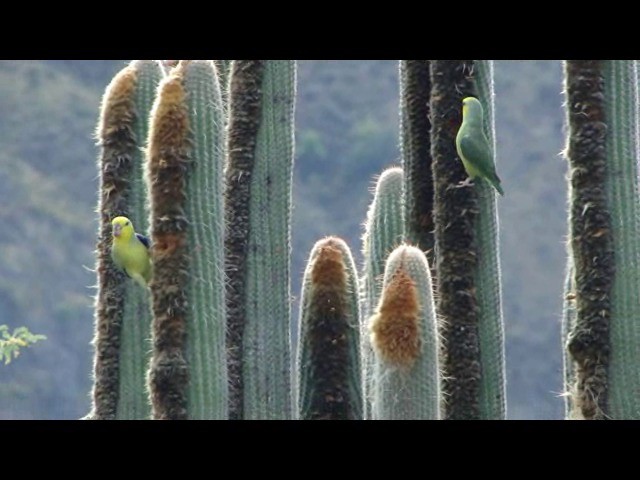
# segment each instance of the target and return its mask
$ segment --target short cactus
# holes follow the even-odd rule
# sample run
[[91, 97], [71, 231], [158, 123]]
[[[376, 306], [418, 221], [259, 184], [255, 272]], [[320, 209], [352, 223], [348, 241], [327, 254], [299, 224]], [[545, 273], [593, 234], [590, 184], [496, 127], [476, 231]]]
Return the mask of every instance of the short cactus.
[[310, 255], [303, 281], [299, 326], [297, 364], [295, 370], [297, 417], [304, 420], [323, 419], [362, 419], [362, 386], [360, 360], [360, 327], [357, 271], [349, 247], [342, 239], [330, 237], [316, 243]]
[[403, 245], [395, 249], [388, 259], [385, 268], [383, 292], [376, 312], [369, 321], [374, 357], [372, 388], [372, 418], [389, 420], [396, 419], [439, 419], [441, 415], [441, 398], [439, 360], [440, 346], [429, 267], [424, 253], [416, 247]]

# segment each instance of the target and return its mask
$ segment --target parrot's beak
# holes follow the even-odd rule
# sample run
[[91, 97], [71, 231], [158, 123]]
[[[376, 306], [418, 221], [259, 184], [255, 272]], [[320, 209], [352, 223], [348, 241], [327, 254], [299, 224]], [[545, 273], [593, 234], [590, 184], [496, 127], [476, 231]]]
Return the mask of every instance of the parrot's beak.
[[120, 224], [116, 224], [114, 225], [113, 226], [113, 235], [114, 237], [118, 237], [121, 235], [122, 231], [122, 227]]

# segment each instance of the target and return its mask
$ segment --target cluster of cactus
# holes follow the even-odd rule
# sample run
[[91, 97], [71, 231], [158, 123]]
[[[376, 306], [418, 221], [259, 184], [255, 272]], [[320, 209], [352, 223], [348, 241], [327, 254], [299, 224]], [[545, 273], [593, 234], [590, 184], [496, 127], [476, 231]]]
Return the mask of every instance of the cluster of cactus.
[[[349, 245], [337, 236], [321, 239], [312, 249], [302, 283], [297, 346], [291, 346], [290, 239], [296, 64], [287, 60], [215, 60], [162, 65], [153, 61], [134, 61], [114, 78], [103, 99], [100, 127], [100, 227], [98, 243], [95, 354], [92, 419], [502, 419], [506, 417], [504, 344], [496, 198], [491, 186], [479, 181], [471, 188], [456, 187], [467, 175], [454, 147], [463, 97], [476, 96], [484, 106], [486, 135], [495, 154], [492, 61], [400, 61], [402, 167], [388, 168], [379, 178], [365, 224], [363, 243], [364, 265], [359, 275]], [[640, 315], [636, 294], [640, 259], [637, 174], [637, 139], [639, 120], [636, 61], [567, 61], [570, 179], [570, 237], [563, 330], [569, 418], [637, 418], [633, 394], [640, 381], [634, 367], [640, 363], [633, 319]], [[128, 215], [139, 231], [150, 233], [154, 275], [147, 291], [127, 280], [110, 259], [111, 218]]]
[[[134, 61], [116, 76], [104, 95], [99, 131], [101, 188], [95, 347], [93, 407], [87, 419], [175, 419], [290, 418], [289, 337], [290, 311], [289, 279], [291, 176], [293, 157], [293, 110], [295, 94], [295, 61], [194, 61], [181, 61], [176, 64]], [[154, 275], [147, 291], [127, 281], [110, 259], [111, 219], [119, 214], [130, 217], [140, 233], [149, 231]], [[224, 245], [242, 245], [240, 254]], [[245, 209], [239, 212], [230, 209], [239, 205]]]
[[[332, 236], [319, 242], [312, 251], [303, 283], [297, 354], [293, 363], [290, 354], [290, 223], [295, 65], [293, 61], [237, 61], [182, 61], [175, 65], [159, 65], [150, 61], [133, 62], [114, 79], [104, 98], [100, 136], [102, 148], [99, 256], [94, 403], [90, 418], [298, 418], [440, 418], [444, 416], [441, 338], [448, 320], [437, 322], [431, 278], [434, 271], [433, 242], [426, 252], [405, 242], [415, 238], [435, 238], [428, 223], [415, 237], [405, 232], [405, 206], [425, 201], [424, 191], [415, 188], [405, 197], [403, 169], [394, 167], [382, 175], [369, 214], [364, 242], [366, 265], [360, 279], [347, 243]], [[154, 275], [147, 292], [127, 282], [109, 259], [110, 219], [117, 215], [130, 216], [143, 232], [149, 224]], [[418, 112], [406, 116], [404, 133], [419, 145], [414, 156], [406, 149], [405, 169], [415, 160], [430, 164], [430, 130]], [[426, 61], [410, 61], [430, 78], [435, 74]], [[437, 184], [429, 175], [421, 180], [414, 165], [412, 182]], [[425, 86], [418, 80], [405, 90], [416, 92]], [[432, 94], [430, 88], [418, 94], [426, 99]]]

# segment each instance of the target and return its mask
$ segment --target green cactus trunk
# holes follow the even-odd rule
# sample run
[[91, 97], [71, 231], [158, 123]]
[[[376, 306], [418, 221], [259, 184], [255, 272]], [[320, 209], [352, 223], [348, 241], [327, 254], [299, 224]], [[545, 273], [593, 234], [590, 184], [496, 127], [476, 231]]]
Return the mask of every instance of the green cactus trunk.
[[606, 188], [606, 165], [607, 159], [606, 144], [604, 79], [602, 61], [566, 61], [565, 74], [569, 126], [568, 157], [570, 168], [570, 248], [575, 271], [576, 293], [576, 319], [574, 327], [569, 333], [567, 348], [575, 364], [574, 368], [577, 385], [570, 390], [575, 392], [572, 398], [571, 418], [603, 419], [607, 408], [607, 373], [609, 365], [609, 330], [611, 314], [611, 292], [613, 281], [614, 258]]
[[226, 252], [228, 332], [228, 346], [231, 388], [230, 417], [236, 419], [289, 419], [292, 415], [290, 379], [290, 240], [291, 194], [294, 139], [295, 61], [286, 60], [235, 60], [232, 65], [229, 98], [229, 154], [226, 173]]
[[429, 266], [425, 255], [419, 248], [403, 245], [392, 252], [387, 262], [384, 275], [384, 288], [376, 314], [372, 317], [370, 326], [374, 355], [372, 390], [372, 418], [382, 420], [441, 419], [441, 398], [439, 360], [440, 348]]
[[[127, 297], [123, 319], [121, 349], [121, 359], [120, 406], [117, 419], [133, 419], [150, 418], [151, 412], [146, 384], [146, 374], [150, 358], [151, 344], [151, 313], [149, 303], [149, 292], [127, 282], [135, 288], [128, 287]], [[146, 145], [149, 127], [149, 115], [162, 74], [157, 62], [139, 61], [134, 63], [139, 68], [138, 81], [136, 85], [136, 108], [139, 116], [134, 125], [138, 146]], [[144, 175], [144, 151], [139, 148], [135, 154], [134, 166], [135, 170], [131, 180], [130, 211], [129, 217], [138, 232], [146, 233], [148, 229], [148, 205]]]
[[638, 188], [638, 137], [640, 125], [640, 96], [638, 92], [638, 61], [618, 61], [606, 61], [604, 66], [605, 84], [605, 101], [608, 130], [606, 149], [608, 157], [606, 191], [610, 206], [613, 237], [615, 276], [612, 292], [612, 316], [610, 336], [611, 354], [609, 369], [609, 393], [608, 416], [615, 419], [640, 419], [640, 400], [637, 394], [640, 390], [640, 326], [637, 321], [640, 317], [640, 198]]
[[431, 61], [432, 90], [431, 110], [434, 121], [432, 127], [432, 150], [435, 191], [434, 211], [437, 252], [436, 263], [439, 298], [437, 304], [437, 313], [443, 320], [442, 332], [445, 344], [444, 389], [446, 399], [445, 418], [454, 419], [480, 419], [479, 397], [481, 370], [477, 309], [477, 302], [475, 294], [475, 270], [477, 262], [474, 228], [478, 210], [476, 189], [452, 188], [468, 177], [455, 149], [455, 137], [462, 120], [461, 113], [462, 98], [474, 93], [472, 81], [466, 76], [473, 66], [473, 61]]
[[571, 389], [571, 417], [590, 419], [640, 419], [637, 393], [640, 388], [640, 375], [636, 367], [640, 361], [639, 328], [636, 321], [640, 316], [640, 304], [638, 300], [640, 245], [640, 216], [638, 210], [638, 128], [639, 124], [637, 70], [637, 61], [585, 61], [566, 61], [566, 90], [568, 99], [569, 131], [568, 154], [571, 172], [570, 249], [575, 270], [576, 319], [574, 327], [569, 334], [568, 351], [574, 363], [575, 382]]
[[402, 168], [396, 167], [387, 169], [383, 172], [377, 182], [373, 201], [368, 211], [363, 242], [364, 269], [361, 284], [362, 311], [361, 324], [361, 347], [363, 374], [364, 418], [371, 419], [371, 381], [373, 377], [373, 353], [369, 339], [368, 320], [375, 311], [379, 303], [386, 260], [391, 252], [402, 243], [404, 231], [403, 209], [404, 205], [403, 186], [404, 177]]
[[305, 420], [327, 419], [332, 420], [355, 420], [363, 418], [363, 403], [360, 358], [360, 321], [357, 272], [349, 247], [342, 239], [330, 237], [316, 243], [312, 251], [304, 274], [299, 325], [298, 349], [294, 383], [296, 391], [297, 418]]
[[435, 272], [434, 231], [433, 212], [434, 186], [432, 174], [430, 96], [431, 91], [430, 64], [429, 60], [400, 60], [400, 127], [402, 163], [405, 174], [405, 236], [406, 240], [419, 247], [426, 253], [433, 275]]
[[[496, 203], [497, 197], [493, 188], [487, 181], [476, 182], [479, 212], [474, 225], [478, 255], [475, 281], [477, 297], [479, 334], [482, 375], [479, 396], [481, 419], [506, 419], [506, 384], [504, 344], [504, 329], [501, 298], [502, 299], [498, 213]], [[475, 68], [474, 77], [479, 99], [483, 105], [485, 114], [484, 125], [485, 134], [490, 142], [495, 160], [496, 154], [495, 146], [493, 64], [492, 60], [478, 60], [473, 63]]]
[[225, 151], [224, 114], [216, 69], [212, 61], [182, 61], [162, 82], [154, 107], [149, 145], [148, 180], [151, 190], [151, 223], [153, 250], [154, 277], [150, 285], [154, 317], [153, 354], [149, 377], [154, 419], [226, 419], [228, 410], [227, 377], [225, 340], [225, 295], [223, 269], [224, 218], [222, 188]]
[[431, 97], [433, 173], [436, 193], [434, 202], [438, 293], [438, 313], [443, 319], [443, 335], [445, 343], [445, 377], [446, 419], [501, 419], [505, 417], [505, 401], [503, 335], [500, 295], [500, 280], [498, 256], [497, 219], [494, 192], [482, 181], [476, 181], [472, 188], [458, 188], [458, 184], [466, 179], [467, 175], [455, 149], [455, 138], [462, 121], [461, 109], [463, 98], [476, 95], [483, 104], [486, 113], [485, 126], [487, 137], [494, 143], [491, 64], [485, 61], [431, 61], [432, 93]]
[[143, 148], [147, 138], [148, 118], [157, 86], [162, 76], [159, 64], [152, 61], [134, 61], [119, 73], [110, 84], [103, 99], [100, 125], [98, 129], [99, 139], [102, 150], [100, 160], [100, 199], [98, 209], [100, 220], [97, 269], [98, 275], [98, 292], [96, 306], [96, 327], [95, 346], [93, 402], [92, 411], [86, 418], [99, 419], [142, 419], [150, 417], [150, 410], [145, 385], [145, 376], [148, 360], [151, 318], [148, 305], [148, 292], [127, 278], [111, 261], [111, 219], [122, 214], [131, 219], [138, 232], [146, 232], [146, 201], [143, 177]]

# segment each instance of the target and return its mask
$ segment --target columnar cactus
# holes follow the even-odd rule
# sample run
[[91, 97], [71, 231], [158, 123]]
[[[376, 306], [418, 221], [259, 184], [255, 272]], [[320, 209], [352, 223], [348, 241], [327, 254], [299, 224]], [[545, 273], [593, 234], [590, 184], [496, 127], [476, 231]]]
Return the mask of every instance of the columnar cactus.
[[505, 417], [504, 361], [497, 232], [497, 218], [494, 193], [484, 181], [476, 181], [473, 187], [459, 188], [458, 184], [466, 179], [467, 175], [456, 152], [455, 139], [461, 120], [462, 99], [468, 96], [478, 96], [486, 111], [485, 127], [488, 138], [493, 139], [491, 64], [486, 61], [431, 61], [431, 81], [432, 151], [435, 192], [434, 210], [435, 222], [438, 313], [443, 318], [443, 333], [446, 352], [444, 366], [445, 375], [446, 419], [500, 419]]
[[226, 254], [229, 370], [230, 374], [230, 417], [236, 419], [289, 419], [292, 414], [290, 379], [290, 240], [291, 194], [294, 139], [295, 60], [235, 60], [232, 64], [229, 96], [228, 158], [226, 170]]
[[434, 188], [431, 163], [431, 129], [430, 96], [431, 89], [430, 64], [429, 60], [400, 60], [400, 128], [402, 163], [405, 174], [405, 193], [406, 197], [405, 216], [405, 237], [407, 241], [420, 247], [426, 254], [433, 272], [435, 264], [433, 209]]
[[228, 406], [225, 337], [225, 296], [223, 266], [224, 215], [222, 197], [224, 154], [224, 116], [217, 73], [213, 61], [181, 61], [162, 82], [153, 109], [148, 151], [147, 173], [151, 200], [152, 259], [154, 268], [154, 276], [150, 285], [154, 318], [153, 327], [153, 354], [149, 379], [154, 419], [227, 419]]
[[385, 420], [400, 419], [439, 419], [441, 415], [440, 371], [439, 366], [440, 344], [432, 293], [430, 270], [424, 253], [416, 247], [403, 245], [393, 251], [386, 263], [383, 292], [376, 312], [369, 323], [374, 354], [372, 388], [372, 418]]
[[162, 75], [159, 64], [152, 61], [134, 61], [117, 74], [108, 87], [103, 98], [98, 136], [101, 153], [99, 162], [100, 176], [100, 198], [98, 207], [100, 226], [97, 254], [98, 291], [96, 305], [96, 323], [93, 400], [92, 411], [87, 418], [104, 419], [147, 419], [150, 411], [145, 388], [145, 375], [148, 359], [151, 318], [148, 305], [148, 292], [129, 280], [113, 263], [111, 257], [111, 220], [120, 214], [129, 217], [139, 232], [146, 231], [147, 220], [145, 208], [146, 200], [143, 178], [143, 147], [147, 139], [148, 117], [158, 83]]
[[312, 250], [304, 275], [299, 322], [298, 348], [295, 375], [297, 418], [308, 420], [320, 419], [347, 420], [363, 419], [360, 344], [360, 318], [357, 271], [349, 248], [342, 239], [330, 237], [316, 243]]
[[371, 344], [369, 339], [367, 322], [377, 307], [382, 289], [382, 282], [386, 261], [390, 253], [403, 242], [404, 224], [403, 214], [404, 204], [403, 185], [404, 177], [402, 168], [395, 167], [384, 170], [377, 182], [373, 200], [368, 211], [363, 242], [364, 269], [361, 282], [361, 308], [362, 312], [361, 323], [362, 332], [361, 339], [361, 348], [363, 372], [363, 386], [365, 418], [370, 419], [371, 396], [369, 387], [372, 376], [372, 370], [373, 362]]
[[572, 393], [570, 417], [590, 419], [640, 419], [637, 393], [640, 389], [640, 375], [637, 366], [640, 362], [639, 326], [640, 306], [638, 291], [640, 284], [640, 219], [638, 189], [638, 128], [639, 124], [637, 70], [637, 61], [608, 61], [585, 60], [565, 62], [569, 134], [567, 154], [570, 166], [570, 253], [574, 267], [575, 299], [575, 322], [568, 336], [567, 348], [573, 362], [574, 384], [566, 387]]
[[[504, 330], [502, 310], [502, 294], [498, 216], [495, 191], [487, 181], [476, 182], [479, 212], [475, 224], [475, 231], [477, 250], [477, 268], [475, 274], [475, 279], [478, 308], [478, 320], [482, 376], [480, 388], [480, 414], [482, 419], [504, 419], [506, 415], [506, 385], [504, 345]], [[492, 60], [476, 60], [473, 75], [479, 98], [483, 105], [485, 114], [484, 123], [485, 133], [490, 142], [495, 159], [495, 148], [493, 64]]]

